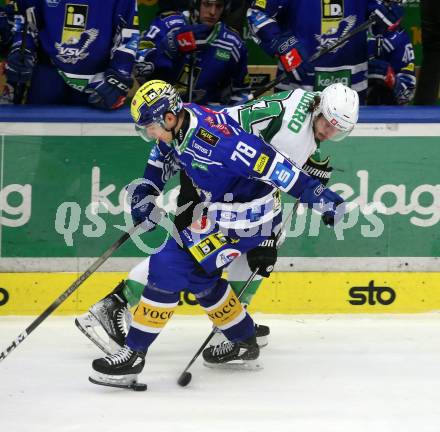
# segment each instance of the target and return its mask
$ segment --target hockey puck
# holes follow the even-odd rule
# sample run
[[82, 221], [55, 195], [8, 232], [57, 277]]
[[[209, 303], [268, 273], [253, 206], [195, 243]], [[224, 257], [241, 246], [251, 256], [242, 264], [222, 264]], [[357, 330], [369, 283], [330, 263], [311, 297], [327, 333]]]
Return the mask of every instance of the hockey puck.
[[189, 372], [183, 372], [180, 376], [177, 382], [180, 386], [185, 387], [190, 383], [192, 378], [192, 374]]

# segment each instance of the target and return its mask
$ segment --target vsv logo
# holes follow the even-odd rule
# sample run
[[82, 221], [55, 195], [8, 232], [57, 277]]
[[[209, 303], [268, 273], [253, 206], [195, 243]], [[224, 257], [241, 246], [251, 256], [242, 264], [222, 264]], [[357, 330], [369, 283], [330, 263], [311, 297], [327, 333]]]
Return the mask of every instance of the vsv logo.
[[348, 302], [353, 305], [363, 305], [367, 303], [367, 301], [369, 305], [375, 305], [378, 303], [385, 306], [392, 304], [396, 298], [396, 293], [394, 289], [390, 287], [386, 287], [374, 286], [374, 280], [371, 280], [368, 285], [364, 287], [360, 286], [350, 288], [349, 294], [352, 299]]

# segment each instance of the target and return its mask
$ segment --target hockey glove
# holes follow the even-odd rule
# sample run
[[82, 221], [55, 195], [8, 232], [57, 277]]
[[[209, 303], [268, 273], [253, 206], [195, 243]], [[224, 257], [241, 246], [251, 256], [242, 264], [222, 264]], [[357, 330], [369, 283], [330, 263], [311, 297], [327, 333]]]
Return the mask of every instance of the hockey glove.
[[343, 217], [345, 213], [345, 204], [343, 198], [336, 193], [325, 187], [317, 180], [312, 180], [300, 196], [300, 202], [309, 204], [308, 206], [321, 214], [323, 223], [328, 226], [333, 226], [339, 222]]
[[131, 199], [130, 203], [131, 209], [131, 216], [135, 225], [140, 224], [146, 232], [153, 230], [163, 217], [163, 212], [155, 203], [156, 200], [159, 193], [152, 185], [143, 183], [138, 185], [130, 185], [128, 188], [129, 198], [131, 192]]
[[330, 165], [330, 161], [329, 157], [322, 161], [318, 161], [314, 159], [312, 154], [302, 167], [302, 170], [325, 185], [329, 182], [333, 169]]
[[368, 79], [378, 79], [383, 81], [388, 88], [393, 89], [395, 84], [395, 74], [393, 69], [390, 64], [386, 61], [374, 58], [368, 61]]
[[20, 83], [23, 84], [28, 82], [31, 80], [32, 74], [36, 59], [34, 53], [27, 49], [22, 50], [20, 46], [16, 46], [18, 47], [13, 48], [7, 58], [7, 63], [5, 67], [7, 81], [12, 84], [16, 84]]
[[124, 75], [117, 71], [109, 68], [104, 74], [104, 79], [97, 83], [90, 84], [86, 90], [91, 93], [88, 100], [90, 104], [98, 108], [110, 110], [120, 108], [125, 102], [128, 93], [133, 84], [133, 80], [130, 76]]
[[165, 51], [169, 57], [174, 58], [178, 53], [185, 54], [204, 49], [213, 41], [217, 38], [220, 28], [220, 23], [218, 23], [213, 27], [202, 24], [183, 26], [168, 33], [164, 41], [166, 44]]
[[405, 105], [410, 103], [414, 97], [416, 86], [416, 80], [415, 76], [408, 74], [400, 73], [396, 75], [396, 80], [394, 88], [394, 95], [398, 105]]
[[247, 252], [247, 259], [249, 267], [253, 273], [257, 268], [258, 270], [257, 274], [263, 277], [269, 277], [274, 268], [275, 264], [277, 260], [277, 255], [276, 238], [273, 233], [270, 237], [261, 242], [258, 246], [251, 250]]
[[313, 73], [313, 68], [307, 61], [308, 56], [305, 49], [295, 36], [292, 35], [280, 38], [277, 42], [276, 55], [278, 56], [286, 73], [291, 80], [298, 81], [304, 80], [309, 74]]
[[376, 22], [373, 26], [373, 31], [374, 35], [383, 34], [388, 31], [394, 31], [399, 25], [403, 17], [404, 13], [404, 8], [401, 6], [399, 1], [391, 0], [377, 0], [372, 2], [373, 8], [370, 7], [370, 12], [373, 12], [377, 18]]

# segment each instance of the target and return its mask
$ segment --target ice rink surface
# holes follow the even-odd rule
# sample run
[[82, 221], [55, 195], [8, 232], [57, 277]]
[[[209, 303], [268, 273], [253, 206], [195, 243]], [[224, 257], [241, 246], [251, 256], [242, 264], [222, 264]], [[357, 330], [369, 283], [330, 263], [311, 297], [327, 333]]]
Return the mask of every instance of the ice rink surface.
[[[92, 359], [100, 356], [100, 352], [76, 328], [71, 317], [50, 317], [0, 364], [0, 432], [98, 432], [145, 431], [176, 432], [184, 431], [315, 432], [415, 432], [440, 432], [440, 314], [405, 315], [309, 316], [273, 316], [255, 314], [257, 321], [271, 326], [270, 344], [260, 353], [264, 370], [256, 372], [214, 370], [205, 368], [200, 358], [192, 368], [193, 378], [188, 388], [180, 388], [176, 383], [178, 376], [211, 330], [207, 317], [174, 317], [151, 348], [140, 381], [148, 383], [148, 392], [135, 392], [92, 385], [88, 381]], [[4, 349], [32, 321], [33, 317], [0, 317], [0, 350]]]

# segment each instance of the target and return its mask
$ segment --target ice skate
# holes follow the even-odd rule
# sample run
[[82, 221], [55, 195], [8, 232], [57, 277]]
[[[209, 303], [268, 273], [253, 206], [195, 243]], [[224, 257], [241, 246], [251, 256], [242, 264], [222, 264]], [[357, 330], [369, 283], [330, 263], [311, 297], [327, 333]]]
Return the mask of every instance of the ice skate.
[[116, 290], [120, 287], [120, 283], [115, 291], [91, 307], [89, 311], [75, 319], [75, 324], [87, 337], [105, 353], [110, 355], [116, 352], [124, 345], [125, 339], [131, 320], [131, 315], [126, 303], [121, 295], [117, 294]]
[[[256, 337], [259, 348], [262, 348], [268, 345], [268, 336], [270, 333], [270, 327], [263, 325], [255, 324]], [[209, 343], [210, 346], [214, 346], [219, 345], [223, 342], [227, 342], [228, 340], [220, 329], [215, 328], [216, 331], [214, 336], [212, 338]]]
[[142, 371], [145, 364], [145, 353], [132, 350], [126, 345], [115, 354], [94, 360], [92, 364], [95, 373], [89, 377], [89, 381], [95, 384], [119, 388], [132, 389], [138, 391], [146, 390], [147, 386], [137, 381], [138, 374]]
[[259, 347], [254, 336], [244, 341], [236, 342], [225, 341], [216, 346], [210, 346], [203, 351], [204, 365], [208, 367], [218, 368], [245, 370], [255, 370], [262, 369], [262, 366], [258, 360], [259, 354]]

